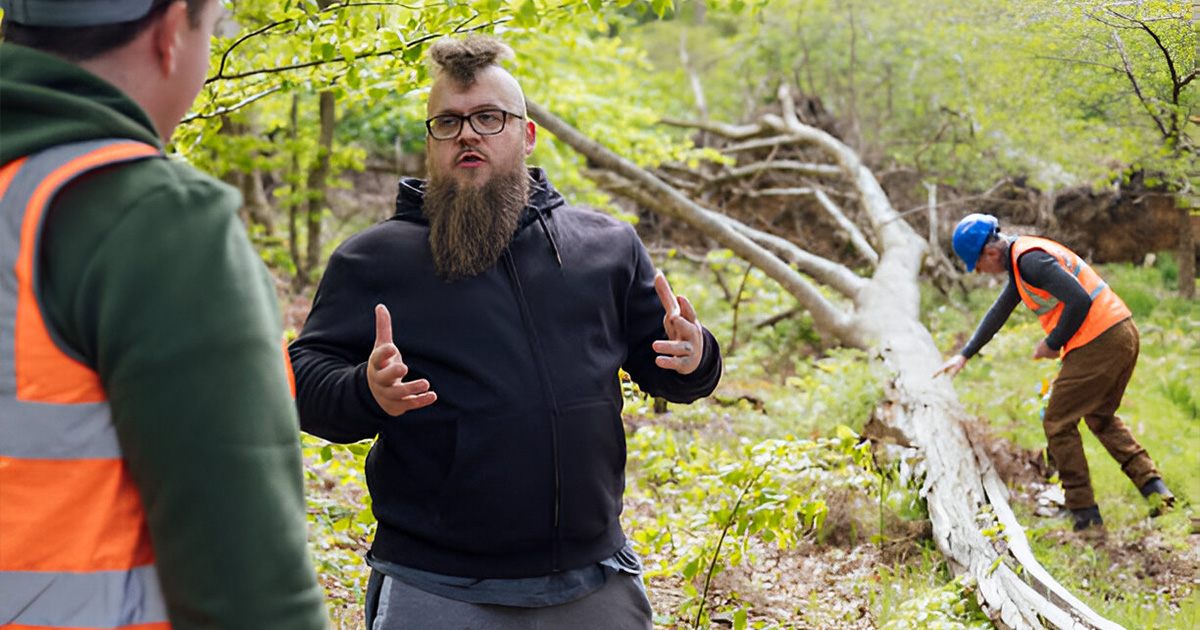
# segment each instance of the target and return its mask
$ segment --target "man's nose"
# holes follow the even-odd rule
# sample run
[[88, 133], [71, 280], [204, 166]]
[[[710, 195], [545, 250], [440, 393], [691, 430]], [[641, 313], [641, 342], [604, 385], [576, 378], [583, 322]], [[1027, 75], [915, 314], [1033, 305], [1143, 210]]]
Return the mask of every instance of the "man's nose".
[[483, 137], [475, 131], [468, 121], [464, 120], [460, 132], [458, 140], [461, 142], [465, 142], [478, 143]]

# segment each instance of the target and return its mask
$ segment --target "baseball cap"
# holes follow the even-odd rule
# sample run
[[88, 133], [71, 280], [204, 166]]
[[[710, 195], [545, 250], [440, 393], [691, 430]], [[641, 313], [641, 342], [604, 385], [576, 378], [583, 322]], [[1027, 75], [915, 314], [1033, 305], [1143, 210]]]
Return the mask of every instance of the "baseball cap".
[[146, 16], [153, 6], [169, 0], [0, 0], [0, 8], [4, 8], [4, 20], [27, 26], [65, 28], [107, 25], [133, 21]]

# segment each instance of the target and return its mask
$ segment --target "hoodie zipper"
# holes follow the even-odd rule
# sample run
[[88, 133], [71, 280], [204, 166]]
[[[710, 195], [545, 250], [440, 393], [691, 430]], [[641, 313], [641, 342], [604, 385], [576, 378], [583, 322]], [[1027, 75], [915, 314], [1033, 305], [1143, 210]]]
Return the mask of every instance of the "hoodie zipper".
[[[561, 478], [559, 454], [558, 426], [559, 414], [557, 402], [553, 392], [551, 379], [542, 353], [540, 340], [537, 335], [510, 248], [503, 251], [503, 259], [519, 305], [523, 324], [534, 360], [537, 365], [538, 376], [542, 383], [545, 400], [550, 409], [550, 428], [552, 444], [552, 458], [554, 477], [552, 567], [555, 572], [561, 568], [560, 518], [561, 500]], [[547, 235], [554, 247], [552, 238], [547, 230]], [[556, 258], [558, 253], [555, 247]]]

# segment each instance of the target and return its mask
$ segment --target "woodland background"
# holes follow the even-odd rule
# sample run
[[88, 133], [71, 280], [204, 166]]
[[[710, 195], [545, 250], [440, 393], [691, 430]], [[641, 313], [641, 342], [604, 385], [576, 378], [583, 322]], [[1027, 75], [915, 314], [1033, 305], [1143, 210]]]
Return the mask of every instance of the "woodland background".
[[[533, 159], [573, 201], [633, 221], [655, 257], [722, 344], [728, 367], [715, 395], [686, 408], [648, 399], [628, 384], [625, 415], [629, 449], [626, 525], [644, 559], [658, 628], [936, 628], [1067, 627], [1046, 611], [1015, 616], [999, 609], [1014, 581], [1036, 574], [1011, 552], [1018, 534], [1050, 575], [1096, 614], [1076, 627], [1200, 628], [1200, 537], [1194, 500], [1200, 496], [1200, 312], [1194, 298], [1200, 199], [1196, 6], [1178, 1], [1017, 0], [521, 1], [366, 2], [223, 0], [229, 11], [215, 45], [209, 80], [171, 150], [243, 190], [247, 227], [275, 276], [290, 331], [299, 330], [327, 256], [344, 237], [390, 215], [397, 177], [423, 173], [425, 45], [438, 36], [476, 31], [497, 33], [518, 52], [510, 67], [523, 84], [541, 133]], [[1180, 499], [1175, 511], [1151, 521], [1145, 503], [1091, 436], [1084, 432], [1108, 534], [1077, 536], [1056, 508], [1054, 471], [1045, 461], [1038, 416], [1055, 364], [1027, 360], [1041, 330], [1022, 312], [951, 385], [930, 380], [932, 362], [962, 345], [1000, 288], [993, 280], [965, 275], [949, 249], [950, 229], [967, 212], [995, 213], [1006, 230], [1058, 238], [1095, 264], [1132, 309], [1143, 335], [1143, 354], [1122, 411]], [[369, 443], [337, 447], [305, 437], [312, 549], [339, 628], [360, 628], [366, 547], [374, 524], [360, 468]], [[1004, 482], [1007, 500], [983, 491], [991, 470]], [[955, 550], [949, 532], [969, 531], [973, 550]], [[915, 399], [932, 401], [935, 418], [910, 410]], [[1009, 503], [1024, 532], [1001, 518]], [[942, 443], [967, 445], [947, 454], [930, 447]]]

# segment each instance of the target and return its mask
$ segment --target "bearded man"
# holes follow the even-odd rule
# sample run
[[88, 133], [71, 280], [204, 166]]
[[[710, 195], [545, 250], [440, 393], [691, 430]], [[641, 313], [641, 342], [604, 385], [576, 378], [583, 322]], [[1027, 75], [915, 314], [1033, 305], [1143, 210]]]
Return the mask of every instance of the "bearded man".
[[625, 451], [619, 370], [624, 368], [645, 392], [677, 402], [691, 402], [713, 391], [723, 368], [718, 347], [685, 298], [674, 296], [629, 224], [567, 204], [540, 169], [525, 166], [537, 138], [518, 81], [497, 63], [512, 50], [491, 37], [440, 40], [430, 47], [435, 79], [427, 102], [427, 181], [402, 179], [395, 216], [343, 242], [330, 259], [302, 333], [291, 346], [302, 429], [334, 443], [376, 439], [365, 466], [378, 527], [367, 561], [373, 568], [367, 596], [367, 627], [373, 630], [460, 628], [651, 629], [653, 624], [637, 558], [619, 524], [624, 486]]

